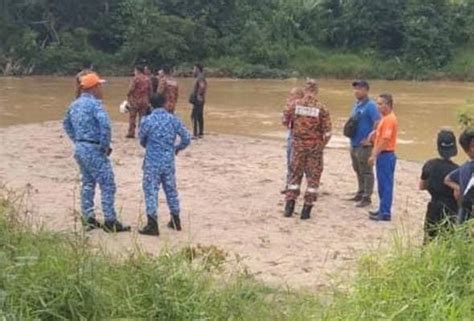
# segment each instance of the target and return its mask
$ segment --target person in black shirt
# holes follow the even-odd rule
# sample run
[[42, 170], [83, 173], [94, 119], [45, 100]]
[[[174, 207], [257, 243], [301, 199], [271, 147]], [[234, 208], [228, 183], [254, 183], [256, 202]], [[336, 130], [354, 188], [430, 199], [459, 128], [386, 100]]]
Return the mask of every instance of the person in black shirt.
[[441, 130], [438, 135], [437, 144], [438, 148], [438, 152], [441, 158], [437, 158], [427, 161], [423, 167], [420, 184], [420, 189], [428, 191], [431, 196], [431, 200], [428, 205], [425, 222], [425, 243], [437, 236], [440, 229], [445, 229], [455, 223], [458, 208], [458, 204], [454, 196], [451, 188], [444, 184], [444, 180], [447, 175], [457, 169], [458, 165], [451, 161], [451, 158], [457, 155], [456, 139], [454, 133], [449, 130]]

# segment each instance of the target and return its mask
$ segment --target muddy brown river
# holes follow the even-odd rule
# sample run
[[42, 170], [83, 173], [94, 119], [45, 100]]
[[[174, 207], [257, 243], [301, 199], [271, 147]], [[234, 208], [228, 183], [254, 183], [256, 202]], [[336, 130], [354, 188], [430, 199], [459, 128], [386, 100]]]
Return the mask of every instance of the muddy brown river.
[[[435, 136], [440, 127], [447, 126], [457, 130], [456, 117], [458, 110], [469, 101], [474, 101], [474, 83], [452, 82], [371, 81], [371, 96], [387, 91], [394, 95], [396, 112], [399, 118], [400, 131], [398, 153], [401, 158], [412, 160], [422, 160], [435, 154]], [[206, 131], [213, 132], [284, 140], [286, 130], [280, 125], [281, 113], [287, 94], [292, 87], [303, 85], [303, 80], [253, 80], [209, 79], [209, 88], [206, 109]], [[0, 127], [61, 119], [73, 96], [74, 88], [74, 81], [72, 77], [38, 77], [16, 78], [0, 78]], [[332, 142], [333, 146], [343, 146], [347, 144], [341, 133], [343, 124], [354, 100], [349, 80], [328, 80], [322, 79], [320, 83], [320, 98], [329, 108], [332, 115], [336, 136]], [[119, 104], [125, 97], [130, 78], [120, 77], [107, 78], [105, 103], [113, 121], [126, 121], [128, 116], [118, 113]], [[193, 79], [180, 79], [180, 95], [177, 109], [180, 116], [190, 125], [190, 107], [187, 102], [190, 89], [193, 83]], [[123, 135], [126, 133], [114, 133], [114, 135]]]

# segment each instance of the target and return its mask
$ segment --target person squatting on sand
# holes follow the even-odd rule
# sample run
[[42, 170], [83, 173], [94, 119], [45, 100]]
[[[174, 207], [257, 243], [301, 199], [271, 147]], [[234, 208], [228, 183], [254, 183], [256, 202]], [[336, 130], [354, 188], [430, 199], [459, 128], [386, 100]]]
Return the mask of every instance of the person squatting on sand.
[[[108, 232], [116, 232], [129, 231], [130, 227], [118, 222], [115, 207], [115, 198], [116, 188], [112, 166], [109, 157], [112, 151], [111, 146], [111, 124], [107, 113], [102, 103], [103, 95], [102, 85], [105, 81], [99, 78], [98, 74], [90, 72], [80, 77], [80, 97], [73, 101], [66, 113], [63, 123], [64, 129], [75, 146], [75, 152], [74, 156], [79, 166], [82, 181], [81, 192], [81, 207], [83, 222], [87, 229], [103, 228]], [[95, 189], [97, 184], [101, 187], [102, 206], [105, 222], [102, 226], [96, 219], [94, 209], [94, 203]]]
[[[288, 186], [288, 182], [290, 178], [290, 167], [292, 144], [292, 138], [291, 131], [293, 124], [292, 120], [286, 118], [291, 117], [291, 113], [283, 113], [282, 123], [288, 130], [287, 138], [286, 153], [287, 169], [287, 173], [285, 181], [285, 187], [281, 193], [286, 194]], [[286, 110], [289, 110], [294, 101], [300, 99], [304, 97], [304, 91], [302, 88], [294, 87], [290, 92], [286, 102]]]
[[[139, 136], [141, 145], [146, 149], [145, 158], [143, 164], [143, 187], [146, 205], [147, 225], [139, 231], [140, 234], [151, 235], [159, 235], [158, 218], [158, 196], [160, 185], [162, 185], [166, 196], [171, 217], [168, 227], [172, 229], [181, 230], [180, 216], [180, 205], [176, 185], [175, 170], [175, 155], [186, 148], [190, 143], [191, 138], [190, 134], [178, 117], [164, 109], [166, 102], [165, 96], [161, 95], [153, 95], [151, 99], [153, 110], [151, 114], [145, 117], [141, 125]], [[179, 137], [179, 144], [175, 145], [177, 137]]]
[[291, 166], [289, 183], [286, 195], [286, 203], [284, 213], [284, 217], [291, 217], [295, 208], [296, 201], [299, 195], [303, 176], [305, 176], [307, 181], [307, 189], [304, 198], [304, 204], [300, 219], [309, 219], [313, 205], [318, 196], [318, 190], [323, 169], [323, 150], [328, 143], [331, 137], [331, 121], [329, 112], [323, 104], [319, 102], [317, 97], [318, 91], [318, 85], [315, 80], [309, 79], [306, 83], [304, 97], [293, 102], [285, 112], [284, 118], [288, 120], [292, 120], [293, 124], [291, 131], [292, 139]]

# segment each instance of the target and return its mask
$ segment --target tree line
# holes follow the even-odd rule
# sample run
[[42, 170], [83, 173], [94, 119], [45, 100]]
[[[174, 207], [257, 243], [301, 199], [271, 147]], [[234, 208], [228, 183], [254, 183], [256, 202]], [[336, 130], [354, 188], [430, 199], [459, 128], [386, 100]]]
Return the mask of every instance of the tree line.
[[113, 74], [124, 74], [138, 61], [146, 61], [151, 67], [169, 64], [184, 68], [198, 61], [215, 68], [216, 73], [245, 77], [307, 75], [345, 77], [358, 76], [396, 78], [417, 78], [442, 72], [464, 79], [474, 79], [473, 45], [474, 39], [474, 0], [193, 0], [0, 0], [0, 74], [71, 74], [92, 62], [98, 70]]

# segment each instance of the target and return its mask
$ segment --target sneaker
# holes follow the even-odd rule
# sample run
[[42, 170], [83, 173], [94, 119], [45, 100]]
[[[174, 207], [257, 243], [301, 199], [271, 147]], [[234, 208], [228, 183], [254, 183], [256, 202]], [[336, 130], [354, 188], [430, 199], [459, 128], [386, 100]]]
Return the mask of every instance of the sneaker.
[[169, 227], [167, 228], [174, 229], [174, 230], [181, 231], [182, 230], [180, 221], [180, 217], [176, 215], [172, 215], [170, 221], [167, 226]]
[[379, 211], [377, 210], [373, 211], [369, 211], [369, 215], [372, 216], [378, 216], [379, 215]]
[[199, 137], [198, 136], [194, 136], [190, 139], [194, 140], [198, 140]]
[[88, 219], [82, 218], [82, 223], [87, 232], [95, 229], [99, 229], [102, 228], [102, 224], [93, 217], [89, 217]]
[[107, 221], [105, 222], [103, 227], [104, 231], [108, 233], [112, 233], [127, 232], [131, 230], [131, 227], [127, 225], [123, 225], [120, 221], [116, 220], [114, 221]]
[[376, 215], [369, 215], [369, 219], [375, 221], [391, 221], [391, 216], [389, 215], [385, 215], [380, 214]]
[[364, 198], [355, 206], [358, 208], [364, 208], [370, 206], [372, 203], [370, 198]]

